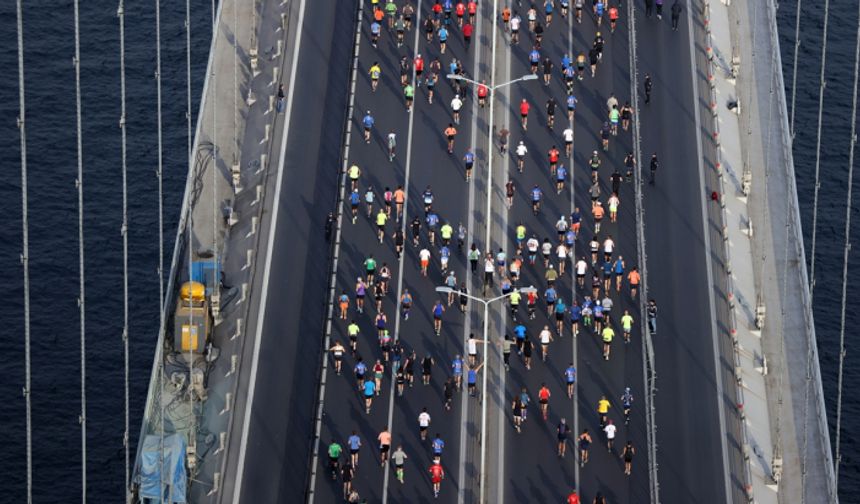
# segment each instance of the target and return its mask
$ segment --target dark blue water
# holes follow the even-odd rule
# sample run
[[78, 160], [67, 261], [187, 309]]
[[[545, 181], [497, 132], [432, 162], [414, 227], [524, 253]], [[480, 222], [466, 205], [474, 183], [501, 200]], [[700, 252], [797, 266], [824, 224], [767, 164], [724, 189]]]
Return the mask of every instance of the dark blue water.
[[[73, 9], [72, 2], [26, 1], [25, 30], [29, 173], [34, 453], [34, 498], [36, 502], [73, 502], [80, 495], [79, 362], [76, 178]], [[120, 132], [119, 128], [119, 38], [115, 2], [81, 2], [81, 32], [87, 298], [88, 497], [118, 503], [123, 495], [123, 408]], [[157, 179], [154, 2], [129, 2], [126, 8], [128, 119], [129, 231], [132, 443], [136, 443], [154, 350], [158, 316]], [[14, 1], [0, 2], [0, 169], [6, 178], [0, 188], [0, 273], [7, 286], [0, 308], [4, 349], [0, 353], [0, 426], [5, 437], [0, 456], [0, 502], [22, 503], [25, 493], [25, 451], [22, 275], [18, 260], [21, 245], [19, 151], [17, 128], [17, 74]], [[826, 145], [822, 155], [817, 263], [816, 320], [824, 388], [832, 427], [835, 420], [842, 254], [856, 8], [850, 1], [831, 4], [825, 121]], [[162, 9], [162, 59], [166, 260], [169, 261], [186, 171], [184, 2], [164, 2]], [[823, 14], [819, 3], [803, 2], [802, 43], [798, 76], [795, 155], [801, 209], [808, 252], [811, 231], [818, 68]], [[853, 495], [860, 485], [856, 448], [858, 404], [851, 393], [860, 383], [853, 349], [857, 347], [849, 330], [845, 388], [849, 391], [844, 409], [841, 495]], [[203, 0], [192, 0], [192, 91], [195, 118], [210, 41], [211, 3]], [[778, 16], [787, 86], [790, 82], [794, 32], [794, 2], [783, 2]], [[851, 286], [860, 282], [856, 262], [852, 260]], [[848, 328], [856, 327], [857, 315], [849, 311]], [[857, 296], [849, 289], [849, 307]]]
[[[845, 232], [845, 218], [855, 45], [858, 16], [857, 1], [830, 1], [825, 76], [827, 83], [824, 95], [825, 111], [823, 120], [816, 256], [816, 285], [814, 291], [815, 319], [823, 386], [831, 431], [831, 441], [835, 443], [836, 407], [839, 347], [841, 286]], [[811, 254], [812, 216], [814, 207], [816, 130], [823, 21], [823, 2], [802, 1], [796, 98], [794, 155], [798, 194], [807, 255]], [[860, 318], [856, 308], [858, 299], [856, 287], [860, 281], [856, 248], [849, 259], [846, 331], [846, 358], [843, 387], [842, 458], [839, 487], [843, 502], [854, 502], [860, 486], [860, 462], [857, 455], [860, 405], [854, 392], [860, 384], [860, 371], [854, 330]], [[780, 2], [778, 21], [787, 96], [790, 107], [792, 69], [794, 50], [796, 1]], [[854, 178], [851, 222], [853, 241], [857, 243], [860, 219], [856, 202], [860, 194], [860, 168]], [[860, 152], [856, 152], [856, 165], [860, 167]]]
[[[30, 259], [32, 314], [32, 394], [34, 437], [34, 501], [39, 502], [79, 502], [81, 482], [79, 412], [80, 408], [78, 290], [75, 106], [73, 2], [43, 0], [24, 2], [30, 221]], [[119, 48], [117, 1], [81, 2], [81, 64], [86, 255], [86, 312], [88, 384], [88, 496], [102, 502], [122, 501], [124, 478], [123, 440], [122, 279]], [[155, 2], [126, 2], [127, 133], [128, 145], [131, 389], [132, 443], [136, 444], [154, 351], [158, 317], [157, 168], [155, 53]], [[0, 226], [0, 271], [6, 287], [0, 307], [4, 348], [0, 352], [0, 423], [5, 440], [0, 456], [0, 502], [25, 502], [25, 410], [21, 391], [24, 381], [22, 276], [18, 260], [21, 244], [19, 143], [15, 120], [18, 113], [17, 54], [14, 1], [0, 1], [0, 164], [4, 178], [0, 193], [3, 222]], [[162, 2], [162, 76], [164, 103], [164, 164], [166, 258], [169, 262], [186, 174], [185, 67], [184, 2]], [[196, 103], [201, 91], [211, 33], [211, 8], [209, 0], [192, 0], [192, 95]]]

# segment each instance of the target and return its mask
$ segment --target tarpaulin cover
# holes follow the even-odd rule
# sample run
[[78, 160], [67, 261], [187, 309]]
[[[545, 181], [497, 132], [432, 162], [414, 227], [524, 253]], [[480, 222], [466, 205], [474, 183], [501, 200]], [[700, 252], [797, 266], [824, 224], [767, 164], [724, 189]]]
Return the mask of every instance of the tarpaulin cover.
[[145, 499], [154, 499], [158, 501], [163, 495], [165, 503], [186, 503], [186, 494], [187, 484], [185, 464], [186, 448], [185, 438], [177, 434], [173, 434], [164, 436], [163, 441], [164, 454], [163, 463], [164, 474], [161, 474], [162, 465], [161, 458], [161, 435], [149, 435], [145, 437], [141, 454], [140, 487], [140, 498]]

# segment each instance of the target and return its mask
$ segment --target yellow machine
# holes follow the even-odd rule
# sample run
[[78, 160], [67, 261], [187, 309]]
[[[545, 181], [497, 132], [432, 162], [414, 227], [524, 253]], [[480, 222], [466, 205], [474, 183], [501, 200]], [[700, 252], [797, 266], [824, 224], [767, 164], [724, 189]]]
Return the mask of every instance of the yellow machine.
[[211, 328], [211, 316], [204, 284], [198, 282], [190, 281], [181, 285], [174, 315], [174, 350], [181, 352], [199, 352], [204, 349], [208, 340]]

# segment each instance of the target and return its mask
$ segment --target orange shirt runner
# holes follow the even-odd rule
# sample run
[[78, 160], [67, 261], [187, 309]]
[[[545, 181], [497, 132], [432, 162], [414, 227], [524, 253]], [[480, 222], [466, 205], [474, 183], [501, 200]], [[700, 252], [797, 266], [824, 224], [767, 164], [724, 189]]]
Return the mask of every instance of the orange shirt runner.
[[640, 275], [637, 270], [633, 270], [628, 273], [628, 280], [631, 286], [634, 287], [639, 285], [641, 279]]

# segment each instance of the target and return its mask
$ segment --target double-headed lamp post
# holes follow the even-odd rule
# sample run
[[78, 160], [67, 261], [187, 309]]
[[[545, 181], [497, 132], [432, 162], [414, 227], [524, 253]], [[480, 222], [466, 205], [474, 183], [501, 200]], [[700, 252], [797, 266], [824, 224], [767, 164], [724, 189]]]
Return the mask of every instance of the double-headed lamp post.
[[[526, 295], [537, 292], [537, 289], [532, 286], [515, 289], [506, 294], [487, 299], [474, 296], [459, 291], [446, 286], [440, 286], [435, 288], [436, 292], [447, 294], [453, 293], [467, 298], [482, 304], [484, 309], [483, 326], [483, 357], [485, 362], [487, 362], [488, 356], [489, 307], [492, 303], [508, 298], [515, 292]], [[489, 372], [486, 368], [482, 378], [482, 387], [481, 440], [480, 480], [479, 487], [480, 497], [479, 502], [483, 504], [484, 498], [486, 472], [485, 468], [486, 460], [486, 452], [484, 439], [486, 439], [487, 397], [487, 379]], [[500, 394], [504, 394], [503, 390]]]

